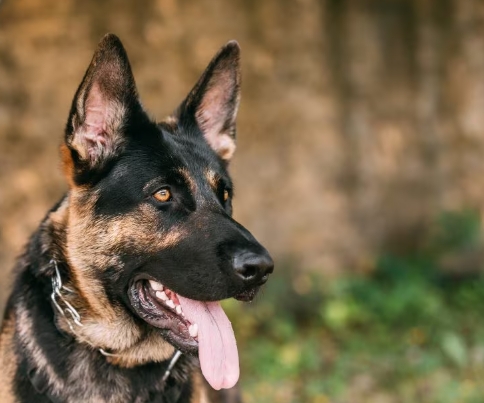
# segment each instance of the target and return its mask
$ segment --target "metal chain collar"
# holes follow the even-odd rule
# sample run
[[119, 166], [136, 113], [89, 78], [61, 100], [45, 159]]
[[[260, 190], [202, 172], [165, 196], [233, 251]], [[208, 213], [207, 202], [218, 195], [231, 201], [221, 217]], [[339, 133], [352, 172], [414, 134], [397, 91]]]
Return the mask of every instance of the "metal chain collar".
[[[75, 330], [74, 326], [83, 327], [80, 315], [76, 309], [72, 306], [62, 294], [61, 291], [65, 291], [73, 295], [73, 290], [63, 284], [56, 260], [51, 260], [50, 264], [53, 264], [55, 271], [55, 275], [51, 278], [52, 284], [52, 288], [51, 299], [58, 313], [62, 315], [71, 331], [82, 341], [94, 347], [91, 343], [83, 338], [79, 337]], [[110, 353], [101, 348], [97, 348], [103, 356], [114, 357], [119, 355]], [[66, 306], [64, 309], [60, 306], [59, 302], [62, 302]], [[59, 303], [57, 300], [58, 297]]]
[[[74, 326], [83, 327], [80, 314], [66, 299], [62, 294], [61, 291], [66, 291], [67, 293], [74, 294], [74, 290], [64, 285], [62, 281], [56, 260], [52, 259], [50, 262], [54, 267], [55, 271], [55, 275], [51, 277], [52, 287], [51, 300], [58, 313], [62, 315], [70, 329], [78, 339], [98, 349], [101, 354], [108, 357], [117, 357], [121, 355], [117, 354], [113, 354], [106, 351], [104, 349], [95, 347], [88, 341], [78, 336], [75, 330]], [[182, 354], [179, 350], [176, 350], [162, 378], [163, 382], [167, 380], [174, 366]], [[59, 303], [61, 301], [65, 306], [64, 310]]]

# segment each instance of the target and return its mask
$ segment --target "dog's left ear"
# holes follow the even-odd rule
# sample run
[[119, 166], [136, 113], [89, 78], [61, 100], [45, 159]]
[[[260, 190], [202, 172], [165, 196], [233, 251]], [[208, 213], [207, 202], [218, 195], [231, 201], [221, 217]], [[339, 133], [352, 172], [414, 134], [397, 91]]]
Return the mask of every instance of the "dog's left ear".
[[217, 53], [194, 87], [175, 113], [180, 125], [191, 131], [189, 126], [195, 124], [202, 133], [208, 143], [221, 158], [228, 162], [231, 158], [235, 150], [236, 125], [235, 121], [240, 99], [240, 47], [236, 41], [230, 41]]

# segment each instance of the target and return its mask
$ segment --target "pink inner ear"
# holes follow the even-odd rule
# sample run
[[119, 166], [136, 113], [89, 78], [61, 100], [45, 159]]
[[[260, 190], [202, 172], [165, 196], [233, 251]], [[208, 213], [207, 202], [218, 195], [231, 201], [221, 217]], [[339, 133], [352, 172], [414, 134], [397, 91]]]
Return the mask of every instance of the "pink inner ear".
[[204, 97], [196, 116], [200, 126], [206, 139], [213, 149], [224, 159], [230, 159], [235, 149], [235, 142], [229, 131], [234, 122], [236, 111], [230, 103], [233, 93], [233, 78], [230, 72], [219, 72], [216, 83], [207, 91]]
[[84, 126], [86, 139], [97, 142], [105, 143], [106, 131], [106, 124], [108, 117], [108, 109], [104, 100], [98, 84], [96, 83], [91, 88], [85, 106], [85, 117]]
[[81, 125], [76, 129], [72, 146], [76, 147], [82, 158], [94, 162], [103, 156], [115, 151], [116, 148], [122, 140], [117, 133], [123, 123], [124, 110], [123, 105], [116, 101], [107, 97], [101, 90], [98, 83], [94, 83], [90, 90], [84, 106], [84, 120]]
[[226, 86], [216, 86], [208, 91], [203, 100], [200, 109], [200, 120], [205, 136], [211, 138], [218, 135], [221, 131], [225, 123], [231, 117], [227, 117], [226, 105], [228, 100], [227, 93], [231, 88], [223, 88]]

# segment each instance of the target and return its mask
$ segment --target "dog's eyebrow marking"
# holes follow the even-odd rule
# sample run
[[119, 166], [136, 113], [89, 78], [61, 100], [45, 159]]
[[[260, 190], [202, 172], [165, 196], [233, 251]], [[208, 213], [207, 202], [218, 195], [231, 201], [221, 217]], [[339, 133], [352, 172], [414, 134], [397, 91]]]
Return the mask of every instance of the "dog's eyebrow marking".
[[195, 195], [196, 194], [197, 186], [195, 181], [186, 168], [180, 168], [178, 171], [184, 178], [192, 193], [192, 195]]
[[205, 172], [205, 176], [206, 176], [208, 182], [212, 188], [213, 190], [217, 190], [219, 181], [220, 181], [220, 176], [215, 172], [211, 170], [207, 169]]

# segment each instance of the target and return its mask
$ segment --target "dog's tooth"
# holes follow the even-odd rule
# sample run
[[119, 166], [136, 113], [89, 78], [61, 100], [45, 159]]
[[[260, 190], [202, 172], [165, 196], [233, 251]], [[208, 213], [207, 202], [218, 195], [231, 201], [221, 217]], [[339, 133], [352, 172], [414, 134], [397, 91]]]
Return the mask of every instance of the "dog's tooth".
[[163, 286], [161, 283], [151, 280], [149, 280], [150, 285], [153, 290], [158, 291], [162, 291], [164, 287]]
[[167, 301], [168, 299], [168, 298], [165, 292], [161, 291], [156, 291], [155, 295], [157, 298], [162, 300], [163, 301]]
[[175, 307], [177, 313], [180, 314], [182, 314], [182, 309], [180, 305], [176, 305], [176, 309]]
[[165, 301], [165, 304], [169, 307], [173, 309], [175, 308], [175, 305], [173, 301], [168, 299], [169, 300]]
[[198, 335], [198, 326], [197, 324], [193, 324], [189, 326], [189, 333], [191, 337], [197, 337]]

